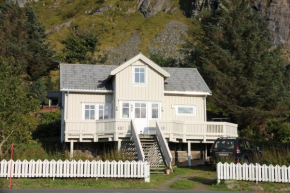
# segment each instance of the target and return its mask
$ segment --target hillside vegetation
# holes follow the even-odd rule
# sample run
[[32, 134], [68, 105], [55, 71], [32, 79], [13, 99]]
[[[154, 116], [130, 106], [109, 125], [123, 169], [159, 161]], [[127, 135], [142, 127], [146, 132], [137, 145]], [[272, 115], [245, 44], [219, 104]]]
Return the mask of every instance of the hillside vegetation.
[[[58, 52], [65, 47], [61, 43], [69, 34], [75, 31], [78, 33], [89, 32], [96, 34], [99, 41], [99, 50], [95, 54], [96, 57], [101, 54], [105, 54], [107, 50], [113, 49], [119, 46], [134, 34], [138, 34], [141, 40], [138, 51], [142, 52], [149, 56], [149, 47], [152, 43], [152, 41], [159, 33], [164, 32], [164, 27], [172, 21], [188, 25], [191, 23], [191, 19], [186, 17], [179, 8], [180, 6], [178, 0], [173, 0], [168, 11], [167, 12], [161, 11], [152, 17], [145, 17], [138, 9], [138, 1], [132, 0], [125, 1], [123, 0], [109, 0], [105, 1], [101, 0], [96, 1], [86, 0], [61, 0], [55, 1], [47, 0], [43, 0], [32, 4], [40, 21], [45, 27], [49, 36], [48, 39]], [[135, 53], [130, 54], [126, 57], [132, 57]]]

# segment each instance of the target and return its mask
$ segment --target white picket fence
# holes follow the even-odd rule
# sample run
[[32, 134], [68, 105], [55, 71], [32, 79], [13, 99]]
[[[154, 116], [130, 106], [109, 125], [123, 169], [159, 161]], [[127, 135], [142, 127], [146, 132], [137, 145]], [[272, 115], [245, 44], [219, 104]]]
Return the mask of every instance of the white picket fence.
[[15, 161], [11, 160], [7, 161], [3, 159], [0, 163], [0, 177], [10, 178], [10, 170], [11, 172], [11, 177], [16, 178], [45, 178], [49, 177], [56, 178], [144, 178], [146, 182], [150, 182], [150, 166], [147, 162], [137, 161], [131, 161], [133, 162], [125, 161], [126, 162], [121, 161], [115, 162], [117, 161], [87, 161], [89, 160], [84, 161], [80, 160], [80, 161], [71, 160], [73, 161], [66, 160], [64, 161], [60, 160], [56, 161], [54, 160], [48, 161], [49, 160], [40, 161], [42, 160], [33, 161], [35, 160], [27, 161], [28, 160], [21, 161], [19, 160]]
[[217, 183], [220, 183], [221, 180], [242, 180], [247, 181], [266, 182], [267, 182], [290, 183], [290, 166], [286, 167], [285, 165], [281, 166], [275, 165], [277, 166], [270, 165], [268, 166], [264, 164], [265, 165], [255, 164], [257, 165], [251, 164], [243, 164], [243, 165], [239, 163], [236, 164], [232, 163], [231, 164], [225, 163], [218, 163], [217, 166]]

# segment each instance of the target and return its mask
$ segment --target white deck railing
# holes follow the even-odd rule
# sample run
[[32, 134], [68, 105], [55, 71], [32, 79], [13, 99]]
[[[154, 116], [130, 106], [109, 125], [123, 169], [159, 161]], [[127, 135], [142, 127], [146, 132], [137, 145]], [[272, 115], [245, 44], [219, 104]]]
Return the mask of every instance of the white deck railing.
[[132, 120], [132, 137], [134, 142], [136, 153], [137, 151], [138, 156], [138, 160], [144, 161], [145, 159], [144, 151], [143, 150], [140, 140], [139, 136], [137, 132], [134, 120]]
[[[203, 140], [214, 140], [218, 137], [237, 137], [237, 124], [230, 123], [226, 122], [196, 122], [178, 121], [174, 121], [158, 120], [159, 126], [163, 133], [166, 138], [169, 138], [169, 141], [175, 141], [178, 139], [182, 139], [185, 143], [187, 139], [188, 140], [196, 140], [194, 139]], [[86, 121], [81, 121], [65, 120], [65, 141], [69, 141], [69, 139], [77, 139], [81, 142], [87, 139], [97, 141], [101, 137], [108, 138], [112, 138], [111, 140], [117, 141], [119, 137], [124, 138], [133, 136], [131, 131], [132, 125], [131, 120], [123, 119], [108, 119], [104, 120]], [[149, 120], [149, 134], [156, 134], [155, 127], [156, 129], [156, 120]]]
[[77, 161], [74, 160], [70, 161], [67, 160], [63, 161], [59, 160], [59, 161], [52, 160], [50, 161], [46, 160], [42, 161], [41, 160], [33, 161], [35, 160], [27, 161], [28, 160], [21, 161], [19, 160], [15, 161], [11, 160], [7, 161], [3, 159], [0, 163], [0, 177], [9, 178], [11, 173], [11, 177], [16, 178], [57, 178], [144, 178], [146, 182], [150, 182], [150, 166], [147, 162], [137, 161], [139, 162], [133, 161], [132, 162], [126, 161], [125, 162], [119, 161], [111, 161], [113, 162], [105, 161]]
[[218, 163], [217, 166], [217, 183], [220, 183], [221, 180], [242, 180], [246, 181], [267, 182], [271, 182], [290, 183], [290, 166], [288, 167], [284, 166], [262, 165], [262, 166], [258, 164], [254, 165], [255, 164], [248, 164], [250, 165], [245, 164], [241, 165], [240, 163], [236, 164], [232, 163], [230, 164], [226, 163], [222, 164], [223, 163]]
[[168, 146], [168, 144], [161, 130], [160, 130], [158, 122], [156, 122], [156, 135], [161, 151], [165, 161], [166, 166], [170, 168], [171, 170], [172, 168], [171, 166], [172, 158], [171, 152]]
[[160, 128], [165, 135], [169, 136], [170, 141], [174, 141], [178, 138], [183, 140], [184, 141], [188, 140], [189, 139], [204, 139], [202, 140], [211, 139], [215, 139], [218, 137], [238, 137], [237, 128], [237, 124], [230, 123], [226, 122], [198, 122], [176, 121], [164, 121], [160, 120], [162, 121], [158, 121]]
[[105, 119], [105, 120], [83, 121], [66, 120], [65, 123], [65, 141], [70, 141], [67, 139], [71, 138], [75, 138], [80, 139], [81, 142], [83, 138], [86, 139], [94, 139], [94, 141], [97, 141], [98, 135], [113, 135], [115, 142], [119, 136], [122, 137], [127, 137], [131, 136], [131, 120], [121, 119]]

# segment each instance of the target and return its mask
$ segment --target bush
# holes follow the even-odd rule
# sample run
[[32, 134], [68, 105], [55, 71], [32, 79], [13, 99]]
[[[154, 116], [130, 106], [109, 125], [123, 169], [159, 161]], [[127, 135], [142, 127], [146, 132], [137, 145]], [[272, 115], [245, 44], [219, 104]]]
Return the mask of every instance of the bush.
[[103, 154], [102, 155], [102, 160], [104, 161], [108, 160], [109, 161], [114, 161], [112, 160], [119, 161], [124, 161], [128, 160], [129, 161], [133, 161], [134, 159], [133, 155], [129, 155], [122, 151], [120, 152], [116, 150], [104, 150]]
[[262, 152], [262, 157], [260, 163], [260, 164], [264, 164], [268, 165], [272, 164], [273, 165], [283, 165], [290, 166], [290, 143], [279, 143], [271, 141], [256, 141], [255, 144], [259, 147]]

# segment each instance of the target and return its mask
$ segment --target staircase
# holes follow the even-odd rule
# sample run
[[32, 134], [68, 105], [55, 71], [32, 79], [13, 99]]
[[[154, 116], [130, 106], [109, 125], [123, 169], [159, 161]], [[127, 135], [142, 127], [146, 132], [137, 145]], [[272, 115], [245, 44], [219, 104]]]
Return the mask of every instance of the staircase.
[[139, 135], [142, 148], [144, 152], [145, 157], [145, 161], [149, 162], [150, 164], [150, 173], [160, 173], [164, 174], [165, 165], [163, 156], [162, 155], [157, 139], [155, 135], [145, 135], [141, 134], [143, 135]]

